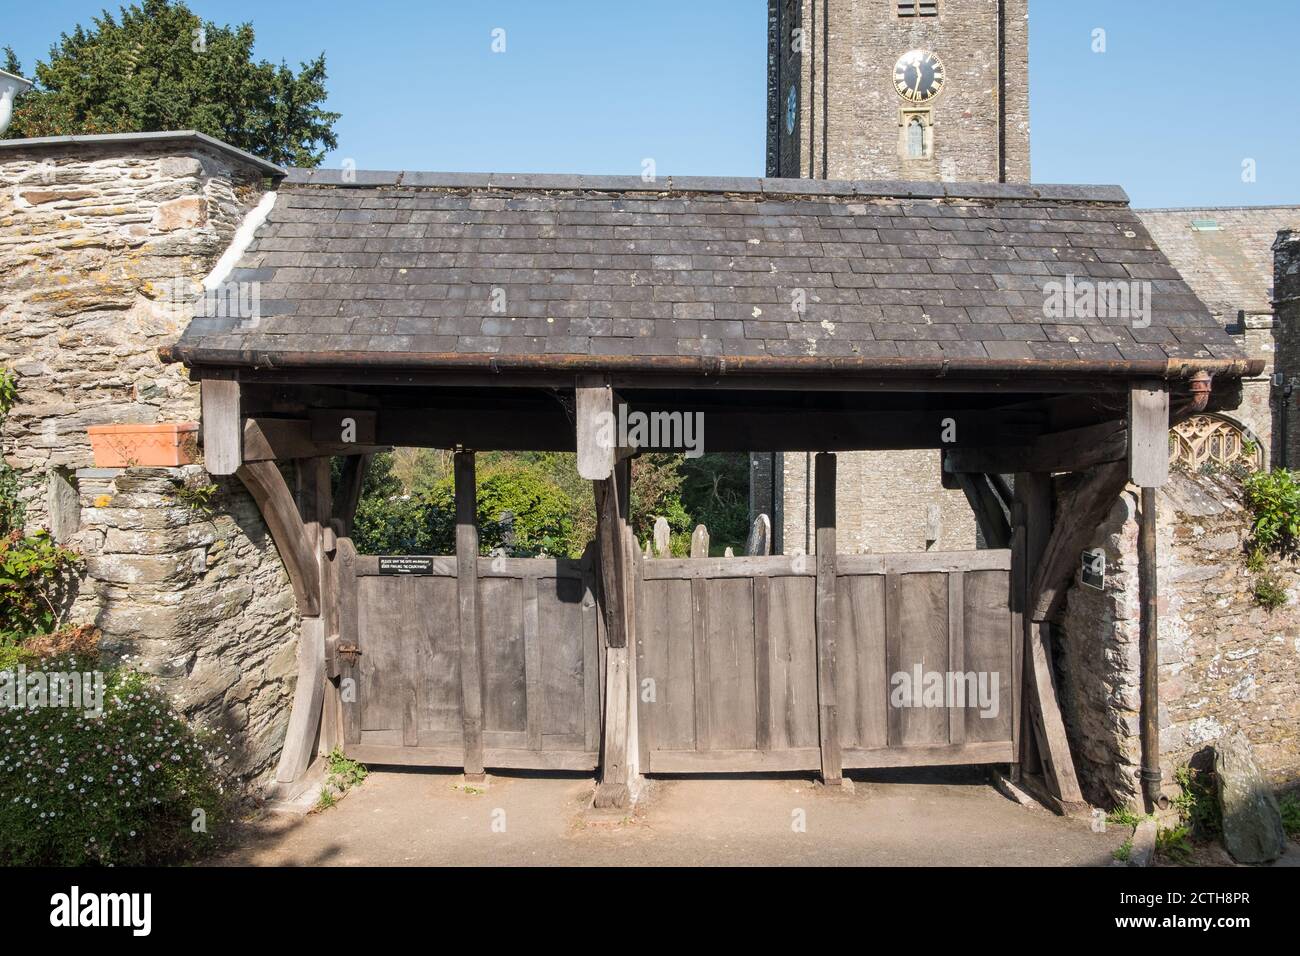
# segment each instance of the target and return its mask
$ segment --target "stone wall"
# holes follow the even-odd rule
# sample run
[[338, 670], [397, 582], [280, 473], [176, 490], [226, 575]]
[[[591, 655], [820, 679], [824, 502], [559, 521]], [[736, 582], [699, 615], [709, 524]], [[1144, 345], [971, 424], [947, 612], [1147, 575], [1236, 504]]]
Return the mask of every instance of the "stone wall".
[[197, 421], [198, 391], [181, 367], [161, 364], [155, 350], [178, 336], [188, 314], [177, 286], [195, 289], [226, 249], [237, 226], [264, 191], [263, 170], [233, 154], [193, 140], [119, 137], [105, 143], [0, 144], [0, 366], [17, 373], [19, 398], [0, 435], [6, 461], [19, 472], [29, 527], [52, 526], [86, 557], [87, 573], [72, 608], [73, 621], [99, 624], [110, 656], [134, 655], [145, 669], [163, 679], [188, 714], [227, 729], [241, 774], [253, 780], [268, 775], [281, 740], [293, 683], [296, 625], [289, 581], [252, 502], [238, 482], [222, 482], [211, 517], [183, 504], [174, 491], [183, 484], [208, 484], [200, 468], [108, 472], [94, 469], [86, 427], [98, 424]]
[[[844, 554], [973, 550], [978, 546], [974, 513], [963, 492], [942, 488], [940, 451], [932, 450], [840, 453], [837, 457], [837, 549]], [[806, 459], [803, 453], [786, 453], [781, 457], [784, 507], [780, 510], [780, 537], [783, 553], [813, 552], [811, 522], [814, 506]], [[933, 509], [936, 513], [938, 537], [929, 541]], [[770, 456], [759, 454], [760, 470], [769, 469]]]
[[[1253, 574], [1246, 571], [1243, 544], [1250, 528], [1236, 480], [1226, 476], [1190, 476], [1176, 473], [1158, 495], [1160, 745], [1165, 787], [1174, 794], [1173, 769], [1222, 735], [1241, 729], [1251, 741], [1261, 766], [1278, 783], [1296, 781], [1300, 773], [1300, 574], [1290, 562], [1271, 562], [1290, 590], [1289, 604], [1271, 613], [1257, 606], [1252, 595]], [[1085, 798], [1096, 805], [1113, 806], [1139, 800], [1140, 735], [1139, 596], [1137, 576], [1137, 494], [1131, 488], [1116, 504], [1089, 546], [1105, 550], [1107, 567], [1104, 592], [1074, 583], [1056, 632], [1056, 665], [1062, 708]]]

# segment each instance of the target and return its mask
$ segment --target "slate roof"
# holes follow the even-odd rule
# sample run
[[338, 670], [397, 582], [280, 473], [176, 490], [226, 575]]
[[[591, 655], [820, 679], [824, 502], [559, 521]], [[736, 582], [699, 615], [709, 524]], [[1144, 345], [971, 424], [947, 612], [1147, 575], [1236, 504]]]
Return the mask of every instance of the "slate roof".
[[[1172, 376], [1200, 367], [1241, 375], [1246, 358], [1164, 257], [1118, 187], [1091, 187], [676, 178], [654, 184], [631, 178], [356, 172], [348, 182], [337, 172], [293, 170], [229, 280], [260, 283], [259, 321], [196, 318], [167, 357], [198, 365], [463, 367], [579, 369], [760, 369], [768, 371], [941, 369], [945, 373], [1044, 369]], [[1048, 318], [1044, 312], [1045, 285], [1068, 277], [1090, 281], [1150, 282], [1154, 304], [1149, 328], [1125, 318]]]
[[[1272, 313], [1273, 263], [1273, 245], [1280, 229], [1300, 229], [1300, 205], [1269, 207], [1237, 207], [1137, 210], [1137, 214], [1165, 253], [1197, 294], [1212, 311], [1230, 321], [1235, 321], [1238, 309], [1254, 314]], [[1193, 221], [1213, 223], [1216, 228], [1193, 229]]]

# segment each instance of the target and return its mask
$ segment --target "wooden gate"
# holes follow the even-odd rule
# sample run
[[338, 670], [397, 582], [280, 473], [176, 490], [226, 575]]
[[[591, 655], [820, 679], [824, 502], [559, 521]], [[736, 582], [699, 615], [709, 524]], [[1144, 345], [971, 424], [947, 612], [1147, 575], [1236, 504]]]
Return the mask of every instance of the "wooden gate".
[[[486, 767], [591, 771], [599, 763], [601, 645], [592, 563], [588, 560], [477, 558], [478, 632], [470, 645], [459, 634], [457, 561], [455, 557], [385, 559], [356, 555], [347, 539], [339, 539], [343, 559], [340, 601], [341, 676], [353, 679], [354, 694], [342, 693], [344, 751], [356, 760], [383, 764], [464, 767], [468, 739], [481, 732], [483, 763]], [[476, 647], [482, 676], [478, 726], [466, 713], [462, 668], [465, 646]], [[408, 573], [387, 573], [400, 564]]]
[[[837, 556], [835, 570], [836, 644], [829, 667], [843, 768], [1016, 762], [1020, 681], [1019, 632], [1010, 609], [1010, 550], [988, 550], [963, 553]], [[644, 560], [639, 605], [638, 667], [641, 767], [650, 772], [810, 771], [821, 767], [815, 558], [767, 557]], [[914, 684], [918, 694], [903, 696]]]

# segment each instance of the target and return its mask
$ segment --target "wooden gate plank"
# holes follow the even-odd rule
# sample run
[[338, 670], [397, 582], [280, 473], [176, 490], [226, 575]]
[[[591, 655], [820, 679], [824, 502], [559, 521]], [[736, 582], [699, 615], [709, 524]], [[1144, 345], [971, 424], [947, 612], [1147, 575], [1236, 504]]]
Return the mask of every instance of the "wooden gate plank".
[[704, 579], [694, 579], [690, 582], [693, 612], [692, 625], [693, 694], [695, 718], [694, 738], [696, 751], [707, 751], [712, 749], [712, 733], [710, 717], [712, 711], [710, 669], [708, 646], [709, 614], [707, 584]]
[[[923, 675], [932, 672], [945, 673], [948, 669], [948, 582], [945, 574], [908, 574], [901, 576], [899, 595], [899, 664], [891, 667], [891, 677], [903, 671], [911, 684], [914, 704], [922, 703], [923, 686], [916, 686], [915, 675], [918, 664]], [[947, 743], [949, 734], [948, 719], [944, 708], [913, 706], [893, 709], [899, 711], [899, 745], [929, 747]]]
[[840, 573], [838, 581], [838, 630], [837, 639], [838, 723], [842, 747], [880, 748], [888, 745], [889, 678], [886, 670], [885, 623], [885, 576], [880, 574], [868, 575], [847, 575]]
[[525, 712], [528, 750], [542, 751], [543, 723], [546, 704], [543, 688], [542, 655], [539, 633], [539, 580], [532, 577], [521, 578], [523, 610], [523, 637], [526, 693], [525, 698]]
[[[948, 675], [959, 675], [965, 673], [965, 648], [967, 637], [965, 626], [965, 575], [962, 571], [948, 574], [948, 659], [946, 671]], [[956, 700], [948, 702], [948, 738], [951, 745], [960, 746], [966, 742], [966, 708], [956, 706]]]
[[752, 584], [753, 609], [752, 614], [754, 642], [753, 646], [755, 689], [755, 736], [757, 750], [768, 751], [773, 747], [771, 699], [772, 694], [770, 623], [770, 580], [765, 578], [754, 578]]
[[1012, 646], [1011, 616], [1008, 606], [1009, 572], [984, 571], [965, 574], [964, 617], [964, 671], [998, 676], [996, 716], [983, 717], [979, 708], [967, 703], [963, 721], [966, 742], [1012, 741], [1015, 753], [1016, 704], [1018, 697]]
[[755, 716], [757, 711], [755, 695], [755, 659], [752, 582], [745, 580], [729, 579], [702, 582], [707, 598], [706, 656], [708, 664], [708, 720], [710, 749], [731, 750], [756, 749]]
[[807, 578], [779, 577], [771, 580], [769, 639], [771, 648], [770, 711], [773, 723], [771, 746], [776, 749], [818, 748], [819, 744], [819, 728], [815, 615], [816, 590], [815, 581]]
[[454, 457], [458, 617], [461, 670], [461, 693], [464, 751], [464, 769], [467, 777], [480, 777], [484, 774], [483, 739], [483, 716], [482, 635], [479, 616], [477, 561], [479, 549], [479, 537], [476, 513], [475, 453], [468, 451], [457, 451]]
[[817, 576], [816, 619], [817, 679], [819, 713], [819, 740], [822, 753], [821, 778], [826, 785], [838, 785], [842, 778], [839, 734], [837, 724], [835, 664], [836, 656], [836, 458], [834, 454], [822, 453], [816, 456], [814, 497], [815, 507]]
[[528, 730], [526, 648], [524, 642], [524, 623], [523, 580], [516, 578], [494, 578], [479, 581], [479, 609], [483, 682], [483, 734], [513, 733], [526, 735]]

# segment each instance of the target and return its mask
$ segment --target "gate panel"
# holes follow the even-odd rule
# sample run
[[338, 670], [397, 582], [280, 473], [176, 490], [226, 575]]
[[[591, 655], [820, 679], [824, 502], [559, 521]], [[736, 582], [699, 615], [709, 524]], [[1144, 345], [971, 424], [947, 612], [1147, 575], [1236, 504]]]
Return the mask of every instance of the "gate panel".
[[[638, 703], [648, 772], [730, 772], [819, 769], [820, 765], [817, 686], [816, 577], [807, 560], [773, 556], [724, 559], [660, 559], [641, 562], [643, 599], [639, 611], [638, 677], [654, 680], [655, 699]], [[837, 556], [835, 690], [844, 768], [1012, 761], [1012, 729], [1017, 703], [1010, 596], [1010, 551], [942, 554]], [[904, 684], [911, 695], [892, 705], [891, 693]]]
[[755, 651], [752, 579], [722, 579], [702, 582], [705, 595], [702, 662], [707, 706], [708, 750], [751, 750], [757, 748], [756, 722]]
[[817, 701], [815, 641], [808, 638], [808, 631], [814, 620], [815, 580], [811, 577], [774, 577], [769, 580], [769, 593], [767, 623], [769, 639], [770, 683], [768, 690], [771, 749], [817, 748], [819, 744]]
[[[484, 558], [477, 561], [480, 612], [484, 762], [488, 768], [591, 770], [597, 766], [600, 735], [600, 655], [594, 577], [589, 561]], [[374, 763], [463, 767], [464, 743], [457, 576], [454, 557], [414, 558], [407, 567], [425, 567], [412, 574], [382, 574], [377, 557], [357, 556], [354, 575], [341, 579], [340, 587], [351, 591], [341, 602], [340, 643], [356, 645], [361, 653], [347, 673], [356, 673], [356, 702], [344, 699], [345, 751], [352, 757]]]
[[[838, 631], [836, 665], [836, 681], [839, 731], [841, 748], [883, 748], [888, 746], [889, 699], [879, 689], [888, 687], [885, 642], [885, 576], [879, 575], [840, 575], [837, 579], [837, 611]], [[812, 743], [816, 743], [816, 710], [814, 702]], [[814, 701], [816, 692], [814, 671], [812, 690]]]

